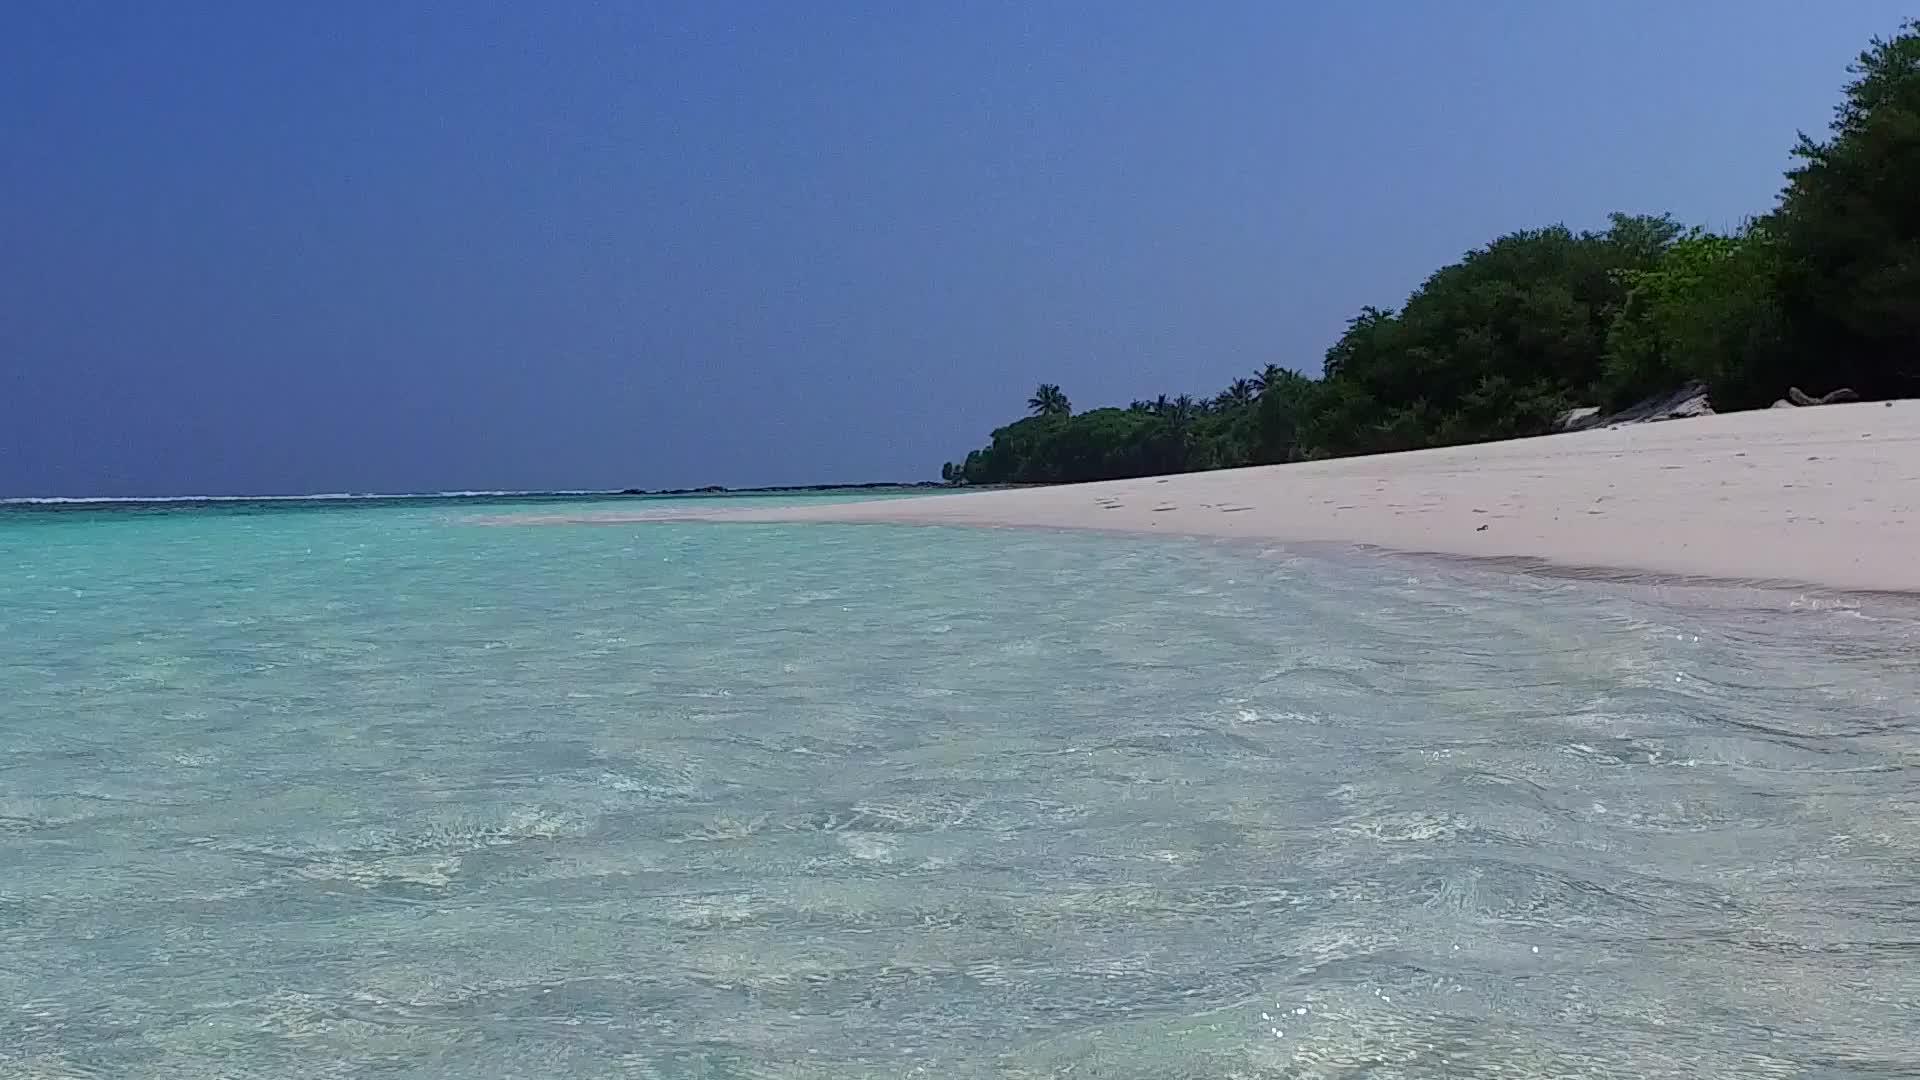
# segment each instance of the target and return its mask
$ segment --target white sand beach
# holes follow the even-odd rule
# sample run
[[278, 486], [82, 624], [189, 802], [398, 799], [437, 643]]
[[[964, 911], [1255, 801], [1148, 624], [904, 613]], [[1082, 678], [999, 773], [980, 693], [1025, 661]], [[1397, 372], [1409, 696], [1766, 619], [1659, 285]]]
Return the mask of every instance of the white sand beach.
[[675, 517], [758, 522], [857, 522], [1083, 529], [1373, 546], [1409, 552], [1540, 561], [1558, 566], [1801, 584], [1860, 590], [1920, 591], [1920, 400], [1758, 411], [1470, 446], [1124, 481], [814, 506], [698, 512]]

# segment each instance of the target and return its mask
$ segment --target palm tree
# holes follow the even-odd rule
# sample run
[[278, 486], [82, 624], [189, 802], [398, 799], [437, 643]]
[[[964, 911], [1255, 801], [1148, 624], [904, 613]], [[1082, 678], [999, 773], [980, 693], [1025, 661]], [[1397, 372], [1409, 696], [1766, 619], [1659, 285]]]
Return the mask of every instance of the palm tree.
[[1041, 384], [1027, 404], [1032, 414], [1036, 416], [1065, 416], [1071, 414], [1071, 404], [1059, 385], [1053, 384]]
[[1256, 373], [1252, 380], [1255, 386], [1257, 395], [1285, 382], [1294, 373], [1276, 364], [1268, 364], [1260, 372]]
[[1194, 423], [1197, 413], [1197, 404], [1191, 396], [1183, 394], [1169, 401], [1164, 395], [1157, 402], [1157, 415], [1161, 418], [1160, 433], [1157, 441], [1161, 443], [1162, 466], [1166, 471], [1179, 472], [1189, 470], [1194, 435]]
[[1218, 398], [1219, 404], [1226, 407], [1241, 406], [1249, 404], [1256, 399], [1262, 387], [1255, 379], [1235, 378]]

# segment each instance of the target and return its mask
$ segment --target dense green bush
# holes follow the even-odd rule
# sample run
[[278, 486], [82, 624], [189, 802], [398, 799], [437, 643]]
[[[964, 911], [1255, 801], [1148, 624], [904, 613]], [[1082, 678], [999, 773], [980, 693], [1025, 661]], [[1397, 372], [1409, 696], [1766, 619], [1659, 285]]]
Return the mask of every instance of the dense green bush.
[[1075, 414], [1059, 385], [1042, 384], [1028, 403], [1033, 415], [992, 432], [990, 444], [942, 470], [953, 484], [1072, 482], [1408, 449], [1541, 434], [1564, 409], [1589, 403], [1615, 409], [1697, 379], [1708, 383], [1717, 409], [1762, 407], [1796, 386], [1816, 395], [1845, 385], [1870, 398], [1920, 395], [1920, 109], [1920, 20], [1862, 52], [1826, 140], [1802, 139], [1777, 208], [1728, 236], [1685, 227], [1666, 216], [1613, 215], [1606, 230], [1576, 232], [1558, 225], [1507, 234], [1432, 274], [1398, 310], [1364, 307], [1325, 355], [1319, 380], [1272, 365], [1209, 399], [1165, 398]]

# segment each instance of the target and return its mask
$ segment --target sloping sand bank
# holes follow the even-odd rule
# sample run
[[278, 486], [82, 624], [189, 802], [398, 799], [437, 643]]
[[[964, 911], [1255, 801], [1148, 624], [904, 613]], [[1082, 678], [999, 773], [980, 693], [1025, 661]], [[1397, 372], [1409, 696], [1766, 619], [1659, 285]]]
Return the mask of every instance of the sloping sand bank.
[[1472, 446], [1148, 479], [808, 507], [696, 513], [679, 517], [770, 522], [858, 522], [1094, 529], [1303, 542], [1362, 544], [1406, 551], [1481, 558], [1537, 560], [1558, 566], [1891, 591], [1920, 591], [1920, 401], [1768, 410]]

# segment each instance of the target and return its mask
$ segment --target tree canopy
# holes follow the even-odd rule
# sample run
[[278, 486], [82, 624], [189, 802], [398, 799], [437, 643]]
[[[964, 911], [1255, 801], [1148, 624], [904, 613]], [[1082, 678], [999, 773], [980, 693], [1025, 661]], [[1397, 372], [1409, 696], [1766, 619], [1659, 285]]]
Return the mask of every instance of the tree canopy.
[[1031, 413], [1036, 416], [1064, 416], [1070, 414], [1071, 410], [1070, 402], [1057, 384], [1041, 384], [1029, 400], [1028, 405]]
[[1043, 383], [1028, 401], [1030, 416], [992, 432], [988, 445], [942, 471], [955, 484], [1072, 482], [1418, 448], [1545, 433], [1561, 411], [1584, 404], [1618, 407], [1697, 379], [1708, 383], [1717, 409], [1763, 407], [1798, 386], [1817, 395], [1844, 385], [1869, 398], [1920, 395], [1920, 138], [1920, 19], [1869, 45], [1856, 62], [1825, 140], [1802, 135], [1778, 205], [1725, 234], [1686, 226], [1667, 215], [1612, 214], [1605, 229], [1580, 231], [1557, 225], [1506, 233], [1430, 275], [1399, 308], [1363, 307], [1322, 358], [1318, 379], [1272, 362], [1207, 397], [1165, 396], [1075, 414], [1061, 386]]
[[1875, 39], [1850, 69], [1853, 75], [1824, 142], [1803, 135], [1794, 152], [1797, 159], [1772, 225], [1780, 246], [1779, 300], [1794, 360], [1823, 364], [1831, 379], [1849, 384], [1865, 396], [1886, 397], [1920, 394], [1920, 165], [1920, 19], [1889, 39]]

